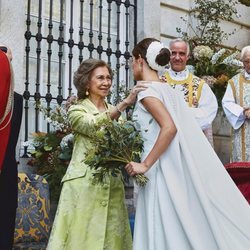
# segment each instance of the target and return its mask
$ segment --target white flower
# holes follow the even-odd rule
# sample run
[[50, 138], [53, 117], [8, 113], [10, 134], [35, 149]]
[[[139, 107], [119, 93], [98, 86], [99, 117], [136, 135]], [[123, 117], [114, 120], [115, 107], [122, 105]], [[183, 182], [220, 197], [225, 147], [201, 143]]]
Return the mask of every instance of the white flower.
[[55, 129], [61, 131], [65, 128], [65, 124], [60, 122], [56, 120], [51, 119], [51, 117], [47, 117], [46, 120], [47, 122], [51, 124], [54, 128]]
[[44, 146], [43, 145], [43, 143], [41, 142], [35, 141], [32, 143], [35, 148], [38, 147]]
[[234, 66], [243, 67], [243, 63], [240, 61], [236, 59], [232, 59], [227, 61], [226, 60], [225, 64], [228, 65]]
[[22, 144], [23, 147], [28, 147], [32, 145], [33, 141], [27, 140], [29, 141], [24, 141]]
[[213, 50], [208, 46], [202, 45], [198, 45], [200, 46], [196, 46], [193, 51], [193, 55], [196, 60], [201, 60], [205, 58], [209, 59], [211, 58], [213, 54]]
[[236, 58], [239, 54], [239, 51], [237, 51], [235, 52], [229, 56], [225, 58], [222, 62], [222, 64], [231, 65], [231, 61]]
[[60, 145], [61, 148], [64, 149], [69, 148], [69, 142], [73, 142], [74, 137], [75, 136], [71, 133], [67, 135], [62, 138]]
[[221, 49], [212, 56], [211, 61], [212, 64], [216, 64], [219, 59], [220, 57], [221, 59], [221, 56], [227, 51], [225, 50], [227, 49], [223, 48]]
[[48, 123], [52, 123], [52, 119], [49, 117], [47, 117], [46, 120]]
[[148, 48], [146, 54], [147, 61], [150, 67], [154, 70], [158, 71], [162, 71], [164, 70], [166, 65], [164, 66], [159, 65], [155, 60], [157, 56], [164, 47], [165, 46], [161, 43], [157, 41], [155, 41], [151, 43]]

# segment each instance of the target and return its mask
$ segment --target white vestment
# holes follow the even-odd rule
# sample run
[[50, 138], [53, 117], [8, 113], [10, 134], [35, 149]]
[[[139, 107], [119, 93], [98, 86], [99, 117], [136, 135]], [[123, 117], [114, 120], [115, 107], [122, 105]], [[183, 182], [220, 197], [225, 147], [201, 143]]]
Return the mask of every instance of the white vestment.
[[[195, 76], [186, 68], [185, 70], [179, 72], [173, 71], [171, 68], [163, 74], [162, 79], [172, 86], [176, 90], [180, 91], [183, 96], [183, 98], [186, 102], [190, 108], [196, 120], [201, 128], [205, 134], [211, 145], [213, 146], [213, 142], [212, 123], [215, 117], [217, 112], [218, 106], [217, 100], [213, 92], [207, 83], [203, 80]], [[197, 101], [197, 105], [193, 105], [193, 101], [194, 97]]]
[[[199, 124], [202, 130], [204, 130], [210, 127], [213, 121], [216, 116], [218, 108], [218, 105], [217, 100], [213, 92], [207, 83], [204, 83], [201, 89], [201, 94], [199, 98], [197, 107], [190, 107], [192, 113]], [[187, 91], [186, 88], [188, 87], [183, 87], [182, 81], [183, 83], [185, 82], [189, 83], [187, 80], [189, 76], [190, 73], [188, 69], [184, 69], [186, 70], [180, 72], [176, 72], [171, 69], [168, 70], [169, 75], [175, 84], [173, 87], [177, 90], [180, 91], [183, 96], [183, 99], [187, 98], [185, 96]], [[172, 81], [168, 83], [172, 85]], [[195, 95], [195, 93], [192, 94]]]
[[250, 162], [250, 120], [245, 117], [243, 113], [245, 107], [250, 107], [250, 74], [244, 71], [244, 74], [240, 73], [229, 80], [226, 91], [222, 100], [222, 106], [227, 118], [231, 125], [233, 129], [232, 134], [232, 147], [231, 162]]

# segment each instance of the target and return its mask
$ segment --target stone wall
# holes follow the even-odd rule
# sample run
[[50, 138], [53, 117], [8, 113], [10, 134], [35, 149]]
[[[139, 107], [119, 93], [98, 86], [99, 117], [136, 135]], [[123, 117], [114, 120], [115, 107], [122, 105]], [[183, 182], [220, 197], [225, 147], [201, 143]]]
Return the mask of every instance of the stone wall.
[[0, 43], [5, 44], [11, 48], [13, 56], [12, 64], [15, 75], [15, 89], [18, 93], [22, 94], [25, 88], [24, 81], [24, 55], [25, 41], [24, 37], [25, 31], [25, 2], [27, 1], [13, 0], [9, 1], [5, 0], [0, 0]]
[[222, 162], [224, 164], [229, 163], [230, 161], [231, 147], [231, 127], [222, 109], [220, 108], [214, 121], [213, 122], [214, 147], [215, 151]]
[[[27, 1], [13, 0], [9, 1], [5, 0], [0, 0], [0, 43], [4, 44], [11, 48], [13, 57], [12, 63], [14, 75], [15, 91], [21, 94], [23, 94], [25, 86], [24, 83], [24, 73], [25, 75], [24, 66], [24, 55], [25, 41], [24, 37], [25, 29], [25, 2]], [[17, 145], [17, 159], [18, 161], [20, 156], [21, 140], [21, 136], [19, 136], [19, 142]], [[22, 123], [20, 134], [22, 134], [24, 121]]]
[[[164, 0], [160, 2], [161, 10], [161, 15], [159, 15], [161, 19], [160, 24], [161, 26], [160, 31], [160, 35], [161, 39], [164, 43], [168, 44], [170, 40], [179, 36], [176, 30], [177, 27], [186, 32], [191, 33], [191, 30], [188, 30], [186, 23], [181, 20], [181, 17], [188, 19], [190, 9], [194, 4], [193, 0], [186, 1], [176, 0]], [[250, 26], [249, 22], [250, 8], [238, 3], [237, 7], [239, 18], [234, 17], [234, 20], [230, 22], [224, 21], [221, 22], [221, 26], [224, 31], [229, 33], [236, 29], [236, 33], [228, 38], [230, 39], [223, 42], [223, 45], [230, 48], [236, 48], [240, 49], [245, 46], [250, 44]]]

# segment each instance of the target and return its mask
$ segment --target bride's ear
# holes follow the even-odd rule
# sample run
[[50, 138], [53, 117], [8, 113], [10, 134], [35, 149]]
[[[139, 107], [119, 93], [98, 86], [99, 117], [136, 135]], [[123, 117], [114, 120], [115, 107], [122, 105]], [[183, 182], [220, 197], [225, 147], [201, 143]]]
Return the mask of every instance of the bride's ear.
[[139, 60], [137, 62], [139, 66], [140, 71], [142, 72], [143, 71], [143, 67], [145, 63], [146, 63], [144, 59], [140, 56], [137, 60]]
[[145, 61], [141, 56], [140, 54], [139, 57], [137, 60], [137, 62], [140, 66], [141, 67], [142, 67]]

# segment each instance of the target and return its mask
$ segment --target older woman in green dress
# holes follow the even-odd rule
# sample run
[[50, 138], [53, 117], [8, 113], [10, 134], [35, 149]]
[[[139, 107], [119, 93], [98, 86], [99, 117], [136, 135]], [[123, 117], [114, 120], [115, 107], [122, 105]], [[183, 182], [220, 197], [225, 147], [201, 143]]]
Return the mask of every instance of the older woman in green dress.
[[118, 119], [122, 111], [135, 102], [136, 94], [140, 91], [146, 88], [142, 85], [136, 85], [132, 90], [129, 96], [121, 102], [115, 106], [109, 105], [105, 100], [110, 90], [112, 82], [112, 70], [104, 61], [92, 59], [83, 61], [74, 75], [74, 83], [78, 93], [78, 102], [70, 107], [68, 113], [69, 120], [74, 134], [74, 147], [71, 161], [67, 171], [62, 181], [63, 185], [54, 223], [48, 245], [47, 250], [101, 250], [105, 249], [116, 250], [127, 250], [132, 249], [132, 241], [127, 210], [124, 201], [124, 189], [122, 178], [110, 176], [104, 185], [93, 185], [92, 180], [93, 170], [84, 163], [86, 148], [92, 145], [88, 137], [89, 133], [88, 128], [93, 124], [101, 120]]

